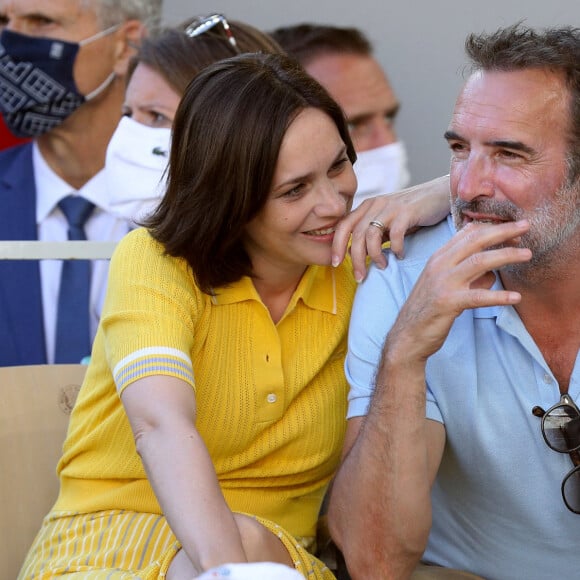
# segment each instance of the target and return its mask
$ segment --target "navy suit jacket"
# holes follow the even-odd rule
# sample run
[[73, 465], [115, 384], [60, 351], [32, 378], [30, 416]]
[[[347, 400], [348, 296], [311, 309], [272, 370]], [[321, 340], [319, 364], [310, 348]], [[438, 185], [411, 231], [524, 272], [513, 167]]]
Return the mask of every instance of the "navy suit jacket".
[[[46, 363], [46, 355], [39, 262], [35, 260], [0, 260], [0, 366], [7, 366]], [[8, 149], [0, 153], [0, 240], [38, 240], [36, 221], [36, 194], [32, 158], [32, 144], [26, 144]]]

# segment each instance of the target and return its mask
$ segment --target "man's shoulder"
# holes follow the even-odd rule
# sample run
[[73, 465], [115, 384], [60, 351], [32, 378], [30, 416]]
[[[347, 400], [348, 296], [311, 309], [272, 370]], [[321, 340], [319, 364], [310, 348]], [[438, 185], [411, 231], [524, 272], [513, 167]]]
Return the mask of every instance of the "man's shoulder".
[[455, 231], [452, 219], [445, 219], [433, 226], [424, 227], [405, 238], [405, 249], [403, 259], [398, 259], [387, 250], [388, 266], [383, 270], [371, 264], [367, 278], [357, 289], [357, 301], [375, 305], [375, 299], [383, 301], [388, 294], [398, 306], [402, 306], [407, 297], [430, 257], [454, 235]]
[[32, 142], [22, 144], [10, 147], [0, 151], [0, 166], [7, 167], [14, 163], [32, 163]]
[[32, 155], [32, 143], [28, 143], [8, 148], [0, 152], [0, 190], [10, 194], [14, 189], [21, 190], [23, 189], [30, 190], [34, 187], [34, 169]]
[[3, 210], [0, 220], [3, 224], [8, 220], [27, 221], [34, 218], [36, 190], [32, 154], [32, 144], [29, 143], [8, 148], [0, 153], [0, 198]]
[[[405, 237], [404, 255], [402, 259], [395, 258], [388, 249], [388, 268], [381, 270], [373, 265], [370, 270], [368, 278], [372, 281], [365, 286], [376, 284], [389, 286], [393, 292], [396, 287], [403, 293], [405, 298], [420, 275], [431, 256], [455, 234], [455, 230], [452, 218], [449, 216], [434, 226], [425, 227]], [[370, 292], [377, 291], [374, 287]]]
[[405, 254], [402, 263], [407, 264], [418, 262], [426, 262], [431, 256], [435, 252], [442, 246], [456, 233], [451, 216], [449, 215], [435, 226], [423, 227], [416, 232], [410, 235], [405, 238]]

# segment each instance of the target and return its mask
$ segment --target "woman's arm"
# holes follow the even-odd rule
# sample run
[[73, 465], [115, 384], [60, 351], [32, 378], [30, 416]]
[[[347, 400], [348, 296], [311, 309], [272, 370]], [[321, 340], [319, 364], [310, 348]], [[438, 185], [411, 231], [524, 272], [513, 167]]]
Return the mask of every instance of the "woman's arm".
[[167, 376], [152, 376], [137, 380], [126, 388], [121, 396], [134, 434], [137, 450], [141, 458], [149, 480], [169, 524], [191, 562], [199, 572], [225, 562], [247, 562], [239, 531], [234, 518], [223, 497], [212, 462], [206, 447], [195, 426], [196, 408], [195, 395], [190, 385], [176, 378]]
[[[449, 176], [447, 175], [422, 184], [417, 185], [399, 192], [380, 196], [366, 200], [355, 210], [343, 219], [336, 230], [333, 246], [333, 264], [337, 265], [344, 259], [349, 242], [352, 238], [350, 249], [356, 281], [362, 281], [366, 275], [366, 261], [367, 255], [381, 268], [387, 267], [386, 259], [381, 250], [382, 243], [390, 240], [392, 250], [398, 258], [403, 256], [403, 242], [405, 234], [422, 226], [434, 225], [446, 217], [450, 210], [449, 201]], [[374, 220], [384, 223], [385, 230], [368, 225]]]

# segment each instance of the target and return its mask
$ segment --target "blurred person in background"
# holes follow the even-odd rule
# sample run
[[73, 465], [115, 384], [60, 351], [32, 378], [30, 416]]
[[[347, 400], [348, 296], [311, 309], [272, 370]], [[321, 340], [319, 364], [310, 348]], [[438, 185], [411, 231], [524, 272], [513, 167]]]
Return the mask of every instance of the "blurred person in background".
[[284, 52], [271, 37], [248, 24], [227, 19], [222, 15], [215, 14], [186, 21], [181, 25], [166, 28], [144, 40], [137, 55], [129, 66], [129, 78], [122, 110], [123, 116], [107, 148], [105, 173], [109, 190], [112, 211], [134, 223], [144, 218], [158, 203], [165, 189], [164, 174], [169, 156], [172, 122], [180, 100], [191, 80], [208, 65], [237, 54], [258, 52], [279, 54]]
[[[77, 239], [117, 241], [129, 231], [129, 223], [111, 212], [103, 169], [107, 145], [120, 119], [129, 62], [147, 29], [159, 20], [161, 0], [0, 0], [1, 33], [0, 38], [0, 111], [7, 126], [15, 136], [33, 139], [28, 143], [0, 152], [0, 238], [4, 240], [31, 240], [54, 241]], [[40, 262], [25, 260], [0, 262], [0, 366], [52, 363], [79, 363], [87, 355], [98, 324], [106, 287], [108, 261], [65, 261], [45, 260]]]

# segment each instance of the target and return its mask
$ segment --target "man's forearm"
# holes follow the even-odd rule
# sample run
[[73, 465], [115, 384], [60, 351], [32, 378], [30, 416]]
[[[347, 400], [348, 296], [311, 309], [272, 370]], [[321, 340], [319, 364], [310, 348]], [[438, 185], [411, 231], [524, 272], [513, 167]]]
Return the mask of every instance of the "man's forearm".
[[344, 553], [351, 575], [356, 579], [375, 577], [386, 578], [408, 578], [423, 553], [431, 523], [430, 487], [431, 479], [428, 468], [428, 454], [426, 438], [424, 361], [413, 363], [405, 359], [404, 349], [388, 340], [385, 346], [377, 378], [376, 389], [369, 411], [354, 445], [346, 457], [338, 473], [333, 487], [329, 515], [331, 530], [337, 544]]

